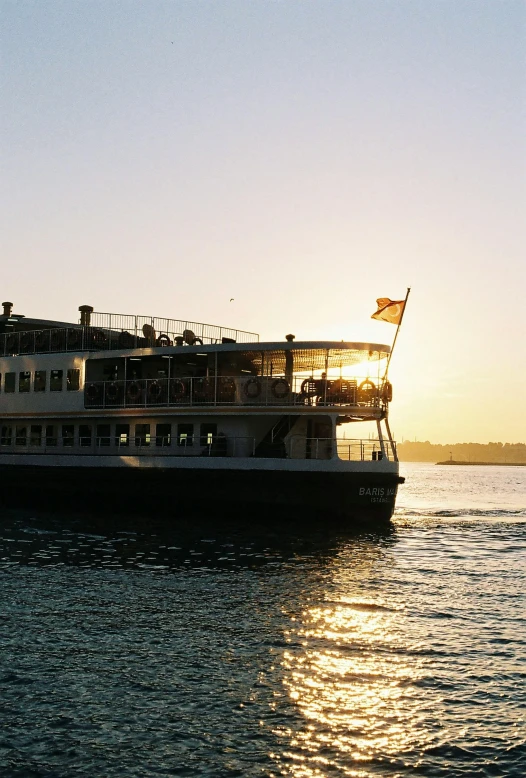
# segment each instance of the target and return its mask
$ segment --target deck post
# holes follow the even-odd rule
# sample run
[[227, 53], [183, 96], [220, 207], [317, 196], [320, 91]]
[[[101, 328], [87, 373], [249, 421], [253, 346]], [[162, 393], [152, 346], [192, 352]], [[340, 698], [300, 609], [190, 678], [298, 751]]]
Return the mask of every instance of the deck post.
[[378, 436], [380, 445], [380, 449], [382, 454], [382, 458], [386, 458], [385, 444], [383, 434], [381, 428], [381, 420], [377, 418], [376, 425], [377, 423]]
[[393, 456], [394, 461], [399, 462], [396, 447], [393, 440], [388, 421], [387, 415], [384, 420], [385, 425], [388, 436], [388, 438]]

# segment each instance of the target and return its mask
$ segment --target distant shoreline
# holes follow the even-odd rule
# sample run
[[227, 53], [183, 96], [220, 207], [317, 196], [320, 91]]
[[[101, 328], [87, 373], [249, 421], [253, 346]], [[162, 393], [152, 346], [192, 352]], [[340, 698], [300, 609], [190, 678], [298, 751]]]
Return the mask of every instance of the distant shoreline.
[[526, 463], [515, 462], [487, 462], [465, 461], [447, 460], [445, 461], [437, 462], [436, 465], [458, 465], [481, 466], [499, 466], [522, 467], [526, 467]]

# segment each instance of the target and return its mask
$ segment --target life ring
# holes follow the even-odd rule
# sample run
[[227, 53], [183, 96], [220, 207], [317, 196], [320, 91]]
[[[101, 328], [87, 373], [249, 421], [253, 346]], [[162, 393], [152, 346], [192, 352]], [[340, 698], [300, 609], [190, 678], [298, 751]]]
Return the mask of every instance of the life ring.
[[235, 382], [232, 378], [228, 377], [221, 377], [219, 383], [218, 389], [219, 399], [222, 401], [229, 402], [229, 401], [233, 402], [235, 398], [236, 388]]
[[208, 378], [193, 378], [193, 398], [195, 402], [204, 403], [209, 402], [214, 400], [214, 383]]
[[365, 402], [370, 402], [376, 394], [377, 388], [375, 384], [369, 379], [365, 379], [358, 387], [358, 397], [360, 401]]
[[262, 388], [261, 383], [258, 378], [252, 377], [245, 382], [243, 390], [246, 397], [250, 399], [255, 399], [259, 397], [261, 393]]
[[134, 403], [138, 401], [141, 398], [142, 392], [141, 386], [135, 381], [132, 381], [128, 386], [126, 391], [126, 395], [127, 399]]
[[273, 381], [271, 385], [271, 391], [273, 395], [277, 399], [283, 399], [287, 397], [290, 391], [290, 387], [288, 382], [285, 378], [280, 378]]
[[100, 398], [101, 393], [101, 386], [94, 383], [90, 383], [86, 389], [86, 396], [88, 399], [93, 401]]
[[63, 332], [60, 330], [52, 330], [50, 333], [50, 346], [51, 350], [59, 351], [63, 345]]
[[17, 348], [17, 336], [14, 334], [10, 334], [6, 339], [6, 352], [11, 354], [15, 353], [18, 349]]
[[162, 347], [171, 346], [172, 342], [168, 335], [163, 333], [158, 336], [155, 342], [155, 346]]
[[148, 396], [150, 400], [158, 400], [161, 396], [163, 390], [162, 387], [158, 381], [154, 380], [149, 384], [147, 392], [148, 392]]
[[391, 402], [392, 400], [393, 393], [392, 384], [388, 381], [386, 381], [384, 385], [382, 394], [382, 398], [385, 403]]
[[74, 349], [78, 347], [80, 343], [80, 334], [79, 330], [69, 328], [67, 331], [67, 344], [68, 348]]
[[133, 348], [135, 339], [131, 333], [127, 331], [122, 331], [118, 337], [118, 346], [121, 348]]
[[118, 400], [120, 393], [120, 388], [115, 382], [111, 382], [110, 384], [106, 386], [105, 393], [105, 398], [111, 402], [114, 402]]
[[184, 398], [187, 393], [187, 388], [183, 380], [179, 379], [172, 379], [170, 383], [170, 396], [171, 400], [177, 402]]
[[31, 340], [32, 340], [30, 332], [25, 332], [20, 334], [20, 351], [26, 353], [31, 350]]
[[96, 329], [91, 332], [91, 338], [93, 345], [97, 346], [102, 347], [106, 344], [107, 340], [105, 333], [100, 330]]
[[301, 395], [306, 396], [312, 396], [316, 394], [316, 386], [315, 382], [313, 378], [308, 378], [303, 381], [301, 385], [300, 390]]
[[49, 331], [43, 330], [45, 331], [38, 331], [35, 335], [35, 347], [37, 352], [46, 351], [44, 350], [49, 350]]

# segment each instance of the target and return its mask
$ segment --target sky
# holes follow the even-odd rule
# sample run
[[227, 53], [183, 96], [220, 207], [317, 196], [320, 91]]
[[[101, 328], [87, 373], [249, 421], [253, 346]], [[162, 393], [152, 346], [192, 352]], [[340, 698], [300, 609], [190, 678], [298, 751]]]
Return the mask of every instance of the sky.
[[0, 207], [1, 295], [27, 316], [77, 321], [80, 304], [90, 304], [98, 311], [144, 314], [217, 324], [258, 332], [262, 340], [281, 340], [291, 331], [299, 339], [393, 342], [395, 326], [370, 319], [379, 297], [402, 299], [412, 287], [389, 373], [395, 390], [390, 419], [394, 437], [438, 442], [526, 442], [526, 261], [526, 3], [521, 0], [249, 0], [128, 0], [0, 0]]

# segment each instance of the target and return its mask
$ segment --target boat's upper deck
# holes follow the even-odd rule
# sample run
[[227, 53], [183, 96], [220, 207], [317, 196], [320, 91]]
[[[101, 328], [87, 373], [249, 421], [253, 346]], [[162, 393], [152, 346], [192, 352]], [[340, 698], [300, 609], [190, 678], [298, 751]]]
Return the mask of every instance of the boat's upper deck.
[[4, 314], [0, 316], [0, 357], [23, 353], [50, 353], [59, 351], [112, 350], [118, 348], [140, 348], [173, 345], [197, 345], [230, 343], [259, 342], [259, 334], [222, 326], [157, 317], [94, 312], [89, 306], [80, 306], [80, 320], [76, 323], [71, 323], [31, 318], [11, 313], [11, 303], [4, 303]]
[[347, 367], [366, 361], [374, 361], [388, 356], [391, 348], [384, 344], [324, 341], [294, 342], [294, 335], [287, 335], [285, 341], [261, 343], [258, 334], [220, 326], [177, 320], [152, 317], [93, 312], [89, 306], [80, 306], [80, 323], [73, 324], [16, 316], [10, 312], [10, 303], [4, 303], [4, 315], [0, 317], [0, 358], [30, 354], [100, 352], [100, 358], [109, 357], [129, 356], [133, 352], [136, 356], [196, 354], [210, 358], [216, 353], [220, 360], [229, 354], [242, 352], [244, 357], [259, 374], [269, 369], [271, 375], [313, 371]]

